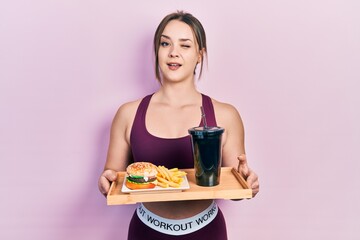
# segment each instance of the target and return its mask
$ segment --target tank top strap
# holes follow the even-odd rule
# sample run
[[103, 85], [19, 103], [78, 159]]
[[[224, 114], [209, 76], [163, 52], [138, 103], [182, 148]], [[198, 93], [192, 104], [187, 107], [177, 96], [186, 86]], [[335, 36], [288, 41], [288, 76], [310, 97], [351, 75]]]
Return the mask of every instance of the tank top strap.
[[138, 131], [142, 132], [146, 132], [145, 119], [148, 106], [152, 97], [153, 93], [144, 97], [141, 101], [139, 105], [133, 122], [133, 126], [132, 128], [137, 130]]
[[[202, 94], [202, 103], [206, 117], [207, 124], [209, 127], [213, 127], [217, 126], [216, 120], [215, 113], [212, 101], [210, 97], [204, 94]], [[203, 126], [203, 124], [201, 121], [201, 126]]]

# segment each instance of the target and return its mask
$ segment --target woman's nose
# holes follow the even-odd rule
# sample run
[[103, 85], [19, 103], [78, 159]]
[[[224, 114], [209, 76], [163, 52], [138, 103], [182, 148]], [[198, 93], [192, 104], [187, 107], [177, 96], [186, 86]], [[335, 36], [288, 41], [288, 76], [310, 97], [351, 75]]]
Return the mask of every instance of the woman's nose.
[[169, 51], [169, 57], [173, 58], [178, 57], [179, 57], [179, 54], [177, 48], [174, 46], [172, 46]]

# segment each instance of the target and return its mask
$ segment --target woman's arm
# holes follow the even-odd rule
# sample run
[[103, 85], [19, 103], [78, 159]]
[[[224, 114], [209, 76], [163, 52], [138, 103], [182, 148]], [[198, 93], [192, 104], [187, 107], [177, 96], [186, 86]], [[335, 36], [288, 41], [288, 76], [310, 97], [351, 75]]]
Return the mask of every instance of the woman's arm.
[[133, 121], [137, 107], [139, 103], [138, 101], [135, 102], [127, 103], [121, 106], [118, 110], [113, 120], [110, 133], [110, 140], [108, 149], [107, 158], [105, 165], [104, 170], [99, 179], [98, 184], [99, 189], [102, 194], [106, 195], [109, 190], [111, 182], [115, 180], [117, 176], [116, 171], [124, 171], [126, 167], [132, 160], [130, 142], [130, 133]]
[[224, 128], [225, 130], [223, 137], [222, 159], [224, 167], [225, 166], [235, 167], [242, 175], [252, 189], [254, 197], [258, 193], [259, 189], [259, 184], [258, 177], [254, 171], [249, 168], [245, 153], [244, 138], [244, 129], [242, 120], [237, 110], [232, 106], [228, 104], [218, 102], [213, 100], [216, 116], [217, 122], [219, 126]]

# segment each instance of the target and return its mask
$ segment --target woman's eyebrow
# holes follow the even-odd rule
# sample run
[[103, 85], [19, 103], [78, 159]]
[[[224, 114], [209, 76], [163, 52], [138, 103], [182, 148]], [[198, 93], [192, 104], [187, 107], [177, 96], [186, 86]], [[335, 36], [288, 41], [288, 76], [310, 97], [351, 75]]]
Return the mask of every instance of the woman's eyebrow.
[[[187, 38], [180, 38], [179, 41], [183, 42], [187, 41], [191, 41], [192, 43], [192, 40]], [[162, 34], [161, 37], [163, 37], [167, 39], [171, 40], [171, 38], [169, 36], [165, 35]]]
[[161, 37], [162, 37], [166, 38], [170, 40], [171, 38], [168, 36], [162, 34]]
[[184, 38], [181, 38], [178, 40], [184, 42], [187, 41], [193, 42], [192, 41], [191, 39]]

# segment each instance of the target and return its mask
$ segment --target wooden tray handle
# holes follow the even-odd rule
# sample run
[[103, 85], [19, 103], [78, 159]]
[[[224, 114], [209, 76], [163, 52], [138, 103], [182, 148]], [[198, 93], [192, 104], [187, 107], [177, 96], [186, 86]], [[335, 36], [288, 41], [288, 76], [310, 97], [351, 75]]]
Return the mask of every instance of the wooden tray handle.
[[232, 168], [231, 171], [239, 182], [244, 189], [250, 189], [249, 185], [248, 184], [245, 180], [235, 168]]

